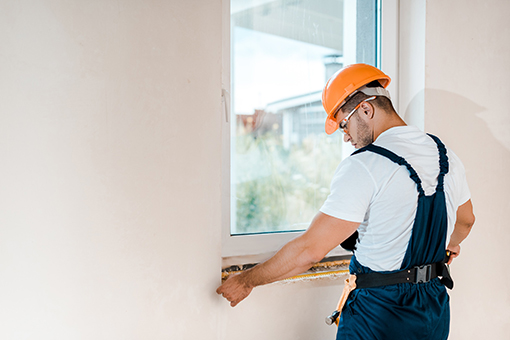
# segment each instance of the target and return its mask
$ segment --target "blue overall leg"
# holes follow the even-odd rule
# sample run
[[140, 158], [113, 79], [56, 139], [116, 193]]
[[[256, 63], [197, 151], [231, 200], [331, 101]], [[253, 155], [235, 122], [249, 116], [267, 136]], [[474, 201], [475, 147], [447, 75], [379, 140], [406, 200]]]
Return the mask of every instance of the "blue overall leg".
[[[341, 315], [336, 340], [369, 340], [373, 339], [404, 340], [444, 340], [448, 339], [450, 318], [449, 297], [443, 284], [436, 278], [428, 282], [416, 284], [408, 283], [354, 290], [350, 295]], [[448, 170], [448, 160], [445, 146], [437, 137], [430, 135], [438, 146], [440, 171], [435, 192], [432, 196], [425, 196], [419, 176], [407, 161], [388, 150], [371, 144], [357, 151], [352, 155], [367, 151], [379, 154], [408, 169], [411, 178], [416, 184], [418, 195], [418, 207], [408, 247], [400, 270], [442, 261], [445, 255], [447, 228], [447, 214], [444, 190], [444, 177]], [[354, 255], [351, 260], [350, 273], [355, 274], [374, 272], [369, 268], [361, 265]]]

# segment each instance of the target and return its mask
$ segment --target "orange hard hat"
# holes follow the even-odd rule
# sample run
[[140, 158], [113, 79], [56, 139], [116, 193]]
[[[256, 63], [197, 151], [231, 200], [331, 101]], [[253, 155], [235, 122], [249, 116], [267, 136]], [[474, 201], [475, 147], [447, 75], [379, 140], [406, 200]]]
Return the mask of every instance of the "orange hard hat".
[[339, 124], [333, 116], [338, 109], [346, 102], [349, 97], [362, 87], [376, 80], [385, 88], [389, 85], [391, 78], [375, 67], [365, 64], [360, 63], [347, 66], [335, 73], [327, 82], [322, 93], [322, 104], [328, 116], [326, 120], [325, 129], [327, 134], [333, 134], [337, 129]]

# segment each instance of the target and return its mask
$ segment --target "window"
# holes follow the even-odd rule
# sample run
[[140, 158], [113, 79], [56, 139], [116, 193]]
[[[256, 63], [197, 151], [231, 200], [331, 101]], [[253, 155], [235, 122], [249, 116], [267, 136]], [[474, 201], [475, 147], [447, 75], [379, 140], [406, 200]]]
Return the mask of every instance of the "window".
[[344, 144], [339, 133], [329, 136], [324, 132], [325, 114], [321, 101], [321, 93], [326, 80], [344, 65], [361, 62], [381, 67], [381, 4], [375, 0], [275, 0], [231, 0], [229, 10], [230, 23], [223, 33], [230, 37], [224, 47], [225, 53], [223, 86], [226, 115], [224, 126], [224, 239], [223, 256], [247, 255], [274, 251], [307, 227], [329, 193], [330, 181], [339, 162], [353, 151], [348, 144]]

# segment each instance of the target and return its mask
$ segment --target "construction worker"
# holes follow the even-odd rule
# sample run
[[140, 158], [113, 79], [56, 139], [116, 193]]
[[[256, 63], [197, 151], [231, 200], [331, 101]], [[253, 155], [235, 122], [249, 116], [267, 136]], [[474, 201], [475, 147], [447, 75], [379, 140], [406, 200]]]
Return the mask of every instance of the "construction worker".
[[386, 89], [391, 79], [377, 68], [362, 63], [345, 67], [330, 78], [323, 91], [322, 102], [327, 114], [326, 131], [330, 135], [338, 129], [344, 133], [344, 141], [352, 144], [357, 150], [340, 164], [335, 173], [331, 185], [331, 193], [306, 232], [287, 244], [270, 259], [225, 281], [217, 290], [234, 306], [247, 297], [253, 288], [302, 273], [340, 244], [353, 250], [350, 266], [351, 280], [345, 305], [339, 308], [341, 313], [338, 322], [337, 340], [342, 339], [447, 339], [449, 331], [449, 298], [445, 286], [452, 288], [453, 284], [446, 267], [460, 252], [460, 244], [468, 235], [475, 220], [463, 165], [457, 156], [436, 137], [424, 133], [415, 127], [408, 126], [396, 113]]

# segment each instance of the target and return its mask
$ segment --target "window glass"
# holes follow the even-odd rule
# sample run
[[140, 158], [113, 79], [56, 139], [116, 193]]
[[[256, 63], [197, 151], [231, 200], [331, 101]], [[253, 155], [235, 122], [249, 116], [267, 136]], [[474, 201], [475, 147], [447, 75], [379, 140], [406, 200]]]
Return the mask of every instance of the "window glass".
[[377, 1], [305, 0], [281, 0], [277, 1], [257, 0], [231, 0], [231, 88], [233, 116], [231, 123], [231, 235], [301, 230], [306, 229], [328, 195], [331, 178], [340, 161], [352, 152], [349, 146], [344, 144], [340, 132], [329, 136], [323, 131], [326, 115], [321, 103], [321, 91], [327, 79], [344, 65], [363, 62], [377, 66], [378, 10]]

